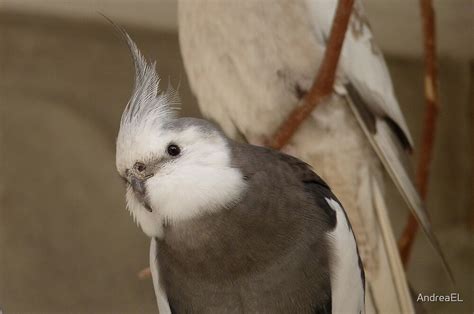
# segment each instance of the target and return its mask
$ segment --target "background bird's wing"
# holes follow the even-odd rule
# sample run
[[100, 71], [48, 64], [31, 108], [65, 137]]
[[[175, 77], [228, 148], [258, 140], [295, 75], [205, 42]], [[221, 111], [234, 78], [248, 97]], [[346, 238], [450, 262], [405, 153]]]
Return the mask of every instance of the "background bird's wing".
[[[393, 91], [393, 86], [388, 69], [381, 52], [375, 44], [368, 20], [365, 14], [361, 1], [356, 0], [341, 54], [338, 76], [338, 81], [335, 87], [335, 91], [346, 95], [350, 106], [363, 130], [388, 173], [410, 209], [414, 214], [431, 244], [440, 257], [448, 274], [452, 278], [451, 271], [437, 239], [433, 233], [429, 217], [421, 199], [411, 179], [411, 165], [408, 158], [407, 150], [411, 150], [413, 141]], [[306, 0], [310, 9], [316, 38], [324, 46], [329, 35], [338, 0]]]
[[[374, 40], [372, 32], [361, 1], [355, 0], [353, 11], [344, 42], [341, 54], [338, 76], [338, 83], [336, 87], [344, 89], [342, 85], [348, 81], [354, 86], [372, 112], [379, 116], [392, 120], [395, 126], [399, 128], [404, 141], [411, 147], [414, 143], [398, 103], [394, 94], [392, 81], [386, 64], [382, 54]], [[315, 37], [321, 45], [325, 46], [330, 33], [331, 27], [338, 0], [306, 0], [310, 10]]]
[[370, 130], [365, 117], [370, 115], [368, 113], [364, 113], [364, 109], [363, 105], [357, 104], [361, 99], [356, 90], [348, 85], [348, 91], [349, 93], [348, 102], [363, 130], [398, 190], [413, 213], [429, 241], [439, 256], [447, 273], [452, 281], [454, 280], [451, 270], [438, 241], [432, 229], [431, 223], [428, 214], [420, 197], [403, 163], [403, 150], [399, 140], [394, 134], [392, 129], [387, 121], [379, 119], [375, 119], [374, 131]]
[[155, 293], [158, 309], [160, 314], [172, 314], [166, 293], [160, 281], [158, 264], [157, 255], [158, 251], [158, 247], [156, 238], [152, 238], [150, 245], [150, 270], [152, 275], [153, 285]]

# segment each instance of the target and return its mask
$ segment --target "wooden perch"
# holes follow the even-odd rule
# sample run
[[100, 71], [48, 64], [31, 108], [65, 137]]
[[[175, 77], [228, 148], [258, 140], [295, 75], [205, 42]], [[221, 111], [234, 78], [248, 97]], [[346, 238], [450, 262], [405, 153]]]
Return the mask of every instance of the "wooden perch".
[[[436, 50], [435, 15], [431, 0], [420, 0], [420, 5], [423, 29], [424, 53], [425, 72], [424, 83], [426, 109], [424, 118], [419, 158], [417, 167], [416, 182], [421, 198], [425, 201], [427, 196], [430, 166], [432, 158], [436, 128], [436, 122], [439, 106], [438, 87], [437, 59]], [[418, 227], [417, 221], [413, 215], [410, 215], [399, 242], [399, 248], [403, 264], [407, 265]]]
[[320, 102], [326, 97], [332, 94], [336, 71], [351, 13], [354, 0], [339, 0], [332, 26], [327, 46], [322, 63], [319, 69], [315, 80], [311, 88], [303, 98], [300, 105], [292, 111], [286, 121], [279, 127], [269, 143], [269, 146], [275, 149], [280, 149], [287, 144], [289, 140], [297, 130], [302, 123], [311, 113]]

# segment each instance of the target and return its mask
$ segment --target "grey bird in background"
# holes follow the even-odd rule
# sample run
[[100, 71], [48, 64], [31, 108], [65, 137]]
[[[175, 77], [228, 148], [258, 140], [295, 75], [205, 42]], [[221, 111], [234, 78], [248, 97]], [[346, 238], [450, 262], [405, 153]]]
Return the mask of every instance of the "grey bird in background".
[[364, 272], [351, 226], [341, 205], [328, 186], [308, 165], [294, 157], [266, 148], [234, 142], [212, 124], [204, 120], [189, 118], [177, 118], [172, 109], [177, 99], [173, 90], [161, 91], [154, 63], [147, 63], [130, 37], [123, 32], [132, 53], [136, 74], [132, 96], [122, 115], [116, 150], [116, 164], [118, 172], [127, 184], [126, 196], [128, 209], [146, 234], [152, 238], [150, 250], [150, 265], [159, 311], [165, 313], [364, 313]]
[[[394, 94], [391, 79], [382, 55], [375, 43], [361, 2], [356, 0], [348, 31], [345, 39], [332, 98], [319, 105], [287, 145], [286, 150], [310, 164], [329, 184], [345, 205], [353, 225], [368, 278], [367, 312], [396, 313], [409, 313], [414, 311], [403, 268], [388, 215], [384, 197], [384, 166], [409, 207], [417, 216], [430, 241], [443, 257], [420, 198], [409, 176], [408, 153], [414, 144]], [[241, 138], [253, 144], [261, 144], [270, 137], [289, 114], [312, 84], [322, 59], [338, 0], [215, 1], [211, 0], [196, 1], [180, 0], [178, 6], [179, 35], [182, 55], [191, 87], [205, 116], [219, 123], [227, 135], [233, 138]]]

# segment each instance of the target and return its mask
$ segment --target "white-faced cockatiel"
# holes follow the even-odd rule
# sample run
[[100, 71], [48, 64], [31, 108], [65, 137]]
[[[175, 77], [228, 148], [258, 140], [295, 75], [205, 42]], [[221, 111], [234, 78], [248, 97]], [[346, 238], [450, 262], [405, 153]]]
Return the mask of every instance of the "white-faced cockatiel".
[[126, 197], [128, 209], [146, 234], [152, 238], [150, 250], [150, 266], [160, 314], [176, 313], [364, 313], [364, 272], [352, 229], [342, 206], [327, 184], [305, 163], [294, 157], [266, 148], [235, 142], [209, 121], [192, 118], [178, 118], [171, 108], [177, 103], [174, 90], [160, 91], [155, 65], [145, 60], [130, 37], [122, 30], [131, 52], [135, 66], [135, 85], [130, 100], [122, 115], [116, 150], [116, 166], [127, 187]]
[[[386, 206], [384, 195], [384, 167], [419, 220], [430, 241], [439, 250], [438, 242], [432, 233], [430, 223], [408, 173], [407, 156], [414, 144], [394, 93], [390, 76], [382, 55], [375, 43], [360, 0], [356, 0], [342, 51], [333, 95], [317, 107], [289, 142], [285, 149], [311, 165], [329, 184], [346, 207], [355, 232], [368, 280], [366, 301], [368, 312], [392, 313], [413, 313], [413, 306], [387, 210], [402, 210]], [[270, 138], [311, 86], [321, 63], [338, 0], [277, 0], [267, 1], [205, 0], [201, 1], [179, 0], [178, 5], [179, 37], [182, 55], [189, 81], [204, 116], [217, 122], [228, 136], [242, 139], [254, 144], [261, 144]]]

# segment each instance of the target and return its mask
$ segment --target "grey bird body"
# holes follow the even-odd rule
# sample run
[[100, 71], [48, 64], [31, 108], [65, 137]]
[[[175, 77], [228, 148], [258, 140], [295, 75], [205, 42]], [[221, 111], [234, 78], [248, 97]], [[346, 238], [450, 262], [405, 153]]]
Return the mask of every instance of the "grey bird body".
[[[298, 313], [331, 312], [331, 265], [335, 265], [332, 240], [326, 235], [336, 227], [336, 216], [334, 210], [325, 202], [324, 197], [335, 198], [324, 182], [299, 160], [273, 151], [249, 145], [232, 143], [232, 164], [239, 169], [246, 178], [247, 187], [239, 202], [229, 208], [188, 221], [178, 223], [165, 227], [164, 236], [158, 243], [161, 276], [172, 307], [178, 313]], [[353, 256], [355, 265], [358, 257]]]
[[174, 102], [174, 91], [162, 92], [159, 88], [159, 79], [153, 64], [146, 61], [128, 34], [122, 31], [131, 51], [135, 67], [135, 85], [131, 98], [122, 115], [117, 141], [116, 166], [127, 187], [127, 208], [146, 234], [152, 238], [150, 249], [150, 265], [158, 308], [161, 314], [180, 313], [364, 313], [365, 277], [355, 238], [344, 210], [325, 182], [304, 162], [280, 152], [247, 144], [239, 144], [230, 139], [219, 129], [205, 120], [176, 117], [170, 107]]

